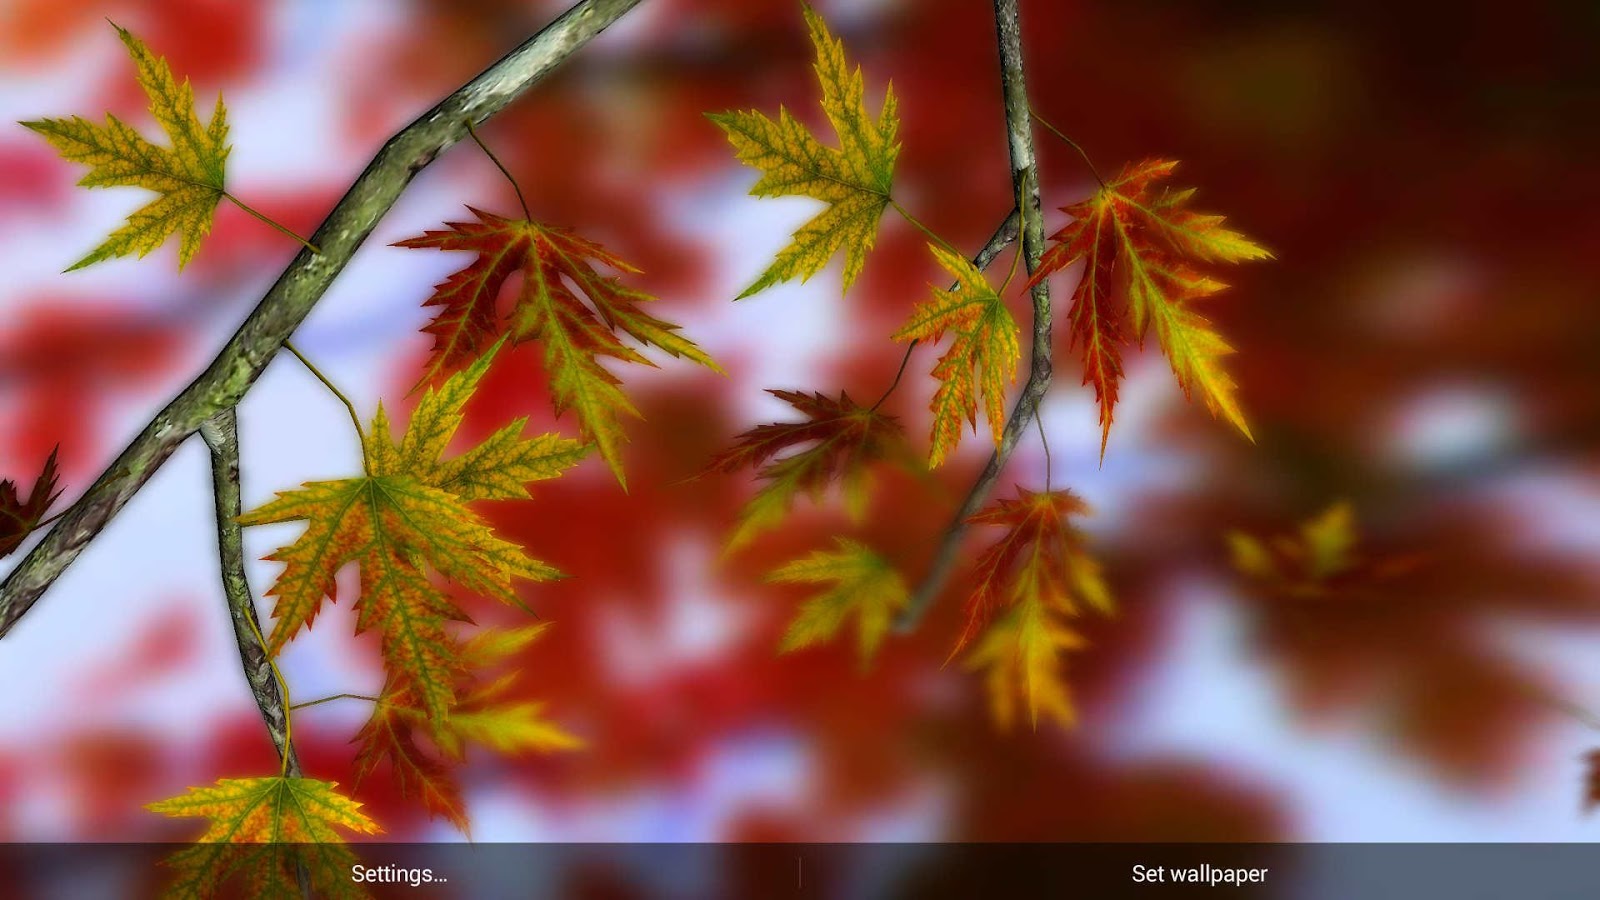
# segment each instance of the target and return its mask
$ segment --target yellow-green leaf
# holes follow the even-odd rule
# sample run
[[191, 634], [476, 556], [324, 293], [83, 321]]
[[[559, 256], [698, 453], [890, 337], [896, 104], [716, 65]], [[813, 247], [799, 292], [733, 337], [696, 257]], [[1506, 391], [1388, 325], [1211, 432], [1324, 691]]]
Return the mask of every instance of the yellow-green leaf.
[[1071, 726], [1076, 718], [1065, 676], [1062, 654], [1087, 646], [1083, 638], [1059, 622], [1059, 615], [1035, 598], [1019, 605], [987, 629], [966, 660], [967, 669], [984, 671], [992, 713], [1000, 729], [1007, 730], [1015, 723], [1020, 709], [1026, 710], [1032, 727], [1036, 728], [1041, 713], [1063, 726]]
[[778, 253], [773, 262], [737, 299], [748, 297], [777, 283], [798, 278], [803, 281], [818, 273], [841, 248], [845, 252], [843, 287], [847, 291], [858, 276], [875, 241], [878, 222], [890, 199], [894, 168], [899, 151], [897, 101], [890, 85], [876, 123], [868, 114], [864, 98], [864, 81], [859, 67], [852, 68], [845, 57], [843, 43], [832, 36], [821, 17], [807, 5], [804, 14], [817, 55], [815, 70], [821, 90], [821, 105], [836, 134], [839, 147], [825, 146], [785, 109], [780, 108], [777, 121], [755, 111], [735, 111], [708, 116], [725, 131], [740, 161], [764, 172], [749, 193], [759, 197], [803, 196], [824, 202], [828, 206], [794, 233], [792, 242]]
[[959, 443], [965, 422], [975, 428], [980, 396], [995, 446], [999, 445], [1005, 422], [1005, 392], [1014, 383], [1021, 354], [1017, 324], [1001, 298], [971, 261], [931, 242], [928, 247], [940, 264], [958, 280], [955, 291], [934, 287], [933, 297], [915, 308], [906, 324], [892, 336], [898, 341], [939, 341], [948, 333], [956, 336], [932, 372], [940, 382], [930, 406], [933, 416], [930, 468], [940, 465]]
[[165, 60], [151, 52], [140, 39], [120, 27], [116, 29], [136, 65], [138, 83], [150, 100], [150, 112], [169, 139], [171, 148], [154, 145], [125, 123], [108, 113], [104, 127], [79, 117], [22, 122], [25, 126], [42, 135], [65, 158], [91, 167], [78, 184], [91, 188], [125, 186], [145, 188], [158, 194], [158, 198], [135, 212], [100, 245], [70, 267], [69, 271], [112, 258], [130, 255], [146, 256], [174, 234], [180, 234], [179, 268], [186, 266], [211, 228], [216, 206], [225, 195], [225, 164], [228, 156], [226, 110], [220, 95], [210, 122], [203, 124], [196, 114], [192, 88], [187, 80], [178, 83]]
[[788, 652], [832, 640], [851, 617], [855, 618], [857, 651], [862, 664], [869, 662], [888, 632], [895, 614], [907, 604], [909, 596], [905, 583], [894, 567], [868, 547], [857, 542], [839, 537], [833, 551], [819, 551], [774, 570], [766, 578], [771, 583], [819, 585], [827, 589], [807, 601], [792, 621], [780, 645], [780, 652]]
[[445, 623], [466, 620], [466, 616], [428, 575], [429, 568], [473, 593], [521, 606], [513, 579], [543, 581], [560, 577], [558, 570], [528, 557], [521, 548], [496, 536], [487, 524], [465, 504], [470, 500], [524, 496], [524, 484], [574, 464], [582, 453], [575, 443], [550, 437], [522, 440], [519, 423], [459, 458], [440, 459], [461, 421], [461, 412], [490, 362], [487, 356], [425, 395], [404, 438], [396, 447], [381, 407], [367, 436], [369, 472], [358, 478], [306, 484], [239, 518], [243, 526], [298, 521], [308, 523], [298, 539], [267, 557], [285, 565], [267, 595], [277, 598], [268, 649], [275, 654], [303, 627], [310, 625], [324, 598], [335, 599], [337, 572], [355, 562], [360, 572], [357, 630], [378, 630], [385, 659], [416, 686], [420, 707], [441, 721], [455, 701], [454, 686], [465, 665]]
[[208, 787], [193, 787], [183, 795], [147, 805], [151, 811], [175, 818], [206, 818], [211, 822], [195, 844], [170, 856], [165, 864], [176, 871], [166, 896], [202, 898], [240, 895], [237, 890], [223, 891], [224, 884], [237, 879], [250, 897], [300, 897], [297, 869], [303, 867], [319, 896], [350, 897], [367, 896], [350, 878], [350, 867], [358, 860], [344, 843], [340, 829], [366, 834], [377, 834], [383, 830], [361, 810], [361, 804], [338, 792], [334, 783], [306, 778], [278, 776], [221, 780]]

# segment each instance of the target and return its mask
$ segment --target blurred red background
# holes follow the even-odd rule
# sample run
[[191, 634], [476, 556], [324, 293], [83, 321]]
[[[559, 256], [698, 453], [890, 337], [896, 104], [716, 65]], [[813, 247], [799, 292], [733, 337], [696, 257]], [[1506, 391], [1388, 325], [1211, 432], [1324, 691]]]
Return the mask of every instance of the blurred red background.
[[[1599, 252], [1594, 3], [1420, 5], [1025, 1], [1021, 12], [1034, 106], [1084, 146], [1103, 172], [1148, 155], [1183, 159], [1178, 180], [1278, 258], [1224, 274], [1233, 287], [1205, 310], [1239, 351], [1232, 364], [1255, 444], [1184, 402], [1154, 350], [1136, 358], [1103, 466], [1091, 397], [1063, 340], [1045, 419], [1055, 452], [1052, 483], [1082, 492], [1098, 511], [1085, 524], [1123, 611], [1087, 627], [1092, 647], [1071, 660], [1079, 726], [999, 734], [989, 721], [979, 681], [943, 661], [959, 624], [959, 582], [915, 635], [891, 641], [865, 674], [847, 644], [779, 657], [774, 648], [800, 596], [760, 578], [845, 527], [835, 506], [803, 507], [785, 528], [726, 560], [718, 547], [753, 485], [739, 477], [688, 479], [737, 432], [784, 414], [765, 387], [878, 395], [901, 359], [888, 335], [937, 276], [913, 230], [889, 221], [860, 283], [841, 300], [836, 273], [729, 303], [809, 212], [804, 202], [758, 201], [707, 111], [785, 106], [818, 120], [798, 3], [650, 0], [484, 130], [544, 221], [573, 226], [646, 270], [638, 283], [730, 372], [726, 379], [673, 361], [626, 378], [645, 420], [631, 424], [626, 494], [596, 460], [489, 515], [511, 536], [574, 577], [525, 592], [552, 630], [527, 657], [529, 691], [591, 745], [587, 752], [514, 760], [477, 756], [466, 778], [476, 837], [483, 840], [1536, 839], [1584, 837], [1582, 754], [1598, 741], [1564, 706], [1600, 705], [1596, 589], [1600, 543], [1600, 304], [1589, 263]], [[0, 836], [12, 840], [177, 838], [191, 831], [139, 806], [217, 777], [270, 771], [272, 752], [236, 666], [212, 566], [204, 453], [187, 447], [2, 645], [0, 701]], [[388, 135], [548, 20], [559, 3], [13, 0], [0, 6], [0, 112], [9, 120], [105, 110], [148, 121], [107, 16], [138, 33], [206, 98], [221, 89], [231, 104], [235, 193], [306, 234]], [[20, 126], [0, 130], [0, 474], [27, 478], [58, 442], [71, 498], [240, 322], [296, 247], [227, 206], [193, 267], [176, 278], [170, 253], [57, 274], [138, 201], [137, 192], [74, 190], [77, 171]], [[955, 244], [976, 249], [1011, 205], [991, 9], [953, 0], [818, 4], [866, 72], [871, 98], [892, 78], [902, 113], [901, 201]], [[458, 259], [385, 247], [475, 206], [510, 213], [516, 198], [470, 145], [427, 170], [296, 338], [367, 408], [405, 396], [428, 346], [420, 303]], [[293, 366], [277, 363], [242, 406], [247, 506], [306, 479], [341, 476], [359, 463], [340, 410]], [[1358, 578], [1310, 601], [1231, 571], [1226, 533], [1283, 534], [1340, 499], [1352, 504], [1368, 557], [1421, 559], [1404, 578]], [[937, 478], [947, 491], [889, 476], [861, 535], [914, 574], [985, 455], [972, 439]], [[377, 659], [340, 604], [285, 656], [297, 698], [377, 688]], [[555, 430], [534, 350], [502, 358], [471, 412], [464, 443], [521, 414]], [[295, 733], [310, 774], [346, 783], [360, 711], [331, 704], [299, 714]], [[393, 837], [450, 837], [378, 777], [357, 792]], [[1040, 135], [1045, 197], [1052, 208], [1084, 197], [1094, 181], [1071, 149]], [[887, 409], [923, 436], [931, 352], [922, 349]], [[1039, 488], [1045, 459], [1029, 439], [1001, 481]], [[285, 534], [251, 534], [259, 557]], [[468, 600], [485, 624], [503, 613]]]

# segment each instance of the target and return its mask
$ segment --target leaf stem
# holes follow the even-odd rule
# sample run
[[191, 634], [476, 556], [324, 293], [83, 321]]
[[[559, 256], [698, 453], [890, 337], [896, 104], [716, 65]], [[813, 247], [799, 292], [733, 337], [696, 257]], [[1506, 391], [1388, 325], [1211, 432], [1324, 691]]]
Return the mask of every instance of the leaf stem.
[[326, 703], [343, 699], [352, 699], [377, 703], [381, 700], [377, 697], [355, 693], [340, 693], [293, 705], [290, 709], [296, 710], [315, 706]]
[[467, 132], [472, 139], [512, 185], [526, 219], [531, 222], [533, 218], [520, 185], [516, 179], [493, 151], [486, 144], [478, 134], [474, 125], [470, 119], [465, 121]]
[[243, 211], [296, 241], [315, 254], [321, 255], [322, 251], [319, 247], [290, 229], [250, 206], [231, 193], [224, 191], [221, 195]]
[[1045, 487], [1046, 493], [1052, 493], [1052, 475], [1053, 467], [1050, 448], [1047, 435], [1042, 422], [1042, 412], [1036, 408], [1034, 420], [1040, 439], [1045, 459]]
[[285, 340], [281, 346], [298, 359], [303, 366], [343, 403], [355, 428], [362, 450], [362, 460], [363, 468], [367, 475], [371, 475], [366, 435], [359, 414], [350, 399], [314, 364], [289, 341]]
[[918, 340], [912, 340], [907, 347], [894, 377], [890, 385], [878, 399], [869, 409], [869, 411], [876, 411], [894, 392], [899, 385], [905, 372], [913, 351], [918, 344]]
[[918, 219], [897, 201], [890, 198], [889, 203], [907, 222], [919, 230], [931, 240], [949, 253], [958, 257], [963, 255], [943, 238]]
[[1030, 103], [1028, 112], [1032, 119], [1051, 133], [1074, 149], [1082, 159], [1103, 189], [1108, 188], [1107, 184], [1094, 165], [1081, 145], [1051, 124], [1036, 112]]

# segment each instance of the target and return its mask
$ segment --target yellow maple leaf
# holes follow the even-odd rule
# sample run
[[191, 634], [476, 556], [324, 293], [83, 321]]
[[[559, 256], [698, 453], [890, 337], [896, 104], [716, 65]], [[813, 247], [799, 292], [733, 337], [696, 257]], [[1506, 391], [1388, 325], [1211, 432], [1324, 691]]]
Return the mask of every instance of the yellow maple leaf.
[[424, 565], [474, 593], [520, 606], [512, 579], [547, 581], [561, 576], [556, 569], [526, 556], [521, 548], [501, 539], [465, 504], [472, 499], [497, 499], [524, 495], [524, 482], [552, 476], [581, 457], [575, 442], [538, 438], [528, 441], [503, 430], [475, 450], [449, 461], [439, 459], [460, 421], [461, 407], [477, 388], [493, 357], [493, 351], [424, 397], [410, 429], [397, 447], [381, 409], [366, 440], [369, 472], [359, 478], [308, 483], [239, 518], [243, 526], [299, 521], [308, 523], [298, 539], [267, 557], [285, 565], [267, 595], [277, 598], [268, 649], [275, 654], [302, 627], [310, 625], [324, 598], [336, 597], [336, 575], [346, 564], [357, 562], [360, 572], [357, 631], [379, 630], [384, 657], [415, 684], [421, 708], [441, 721], [456, 699], [453, 685], [462, 668], [456, 645], [446, 632], [446, 622], [467, 617], [427, 575]]
[[780, 251], [770, 266], [735, 299], [744, 299], [775, 284], [796, 278], [803, 281], [820, 271], [839, 250], [846, 252], [842, 286], [846, 291], [856, 279], [875, 240], [878, 221], [891, 200], [893, 173], [899, 151], [897, 105], [892, 85], [887, 89], [879, 119], [873, 122], [865, 107], [863, 78], [859, 67], [853, 69], [846, 60], [843, 43], [832, 36], [821, 17], [807, 5], [803, 11], [817, 56], [815, 71], [822, 91], [821, 105], [837, 136], [839, 148], [824, 145], [785, 109], [780, 108], [777, 122], [756, 111], [726, 112], [707, 116], [725, 131], [740, 160], [764, 173], [749, 192], [758, 197], [801, 196], [823, 201], [828, 207], [795, 232], [791, 243]]
[[833, 551], [817, 551], [768, 573], [766, 580], [771, 583], [822, 585], [828, 589], [806, 601], [791, 623], [780, 645], [780, 652], [789, 652], [832, 640], [851, 617], [855, 617], [857, 651], [862, 664], [869, 662], [888, 632], [894, 617], [908, 603], [909, 593], [901, 576], [888, 562], [870, 548], [852, 540], [838, 538]]
[[1075, 714], [1060, 658], [1065, 652], [1083, 648], [1087, 644], [1079, 635], [1061, 623], [1059, 615], [1036, 598], [1019, 604], [986, 630], [966, 660], [967, 669], [984, 671], [992, 713], [1000, 730], [1009, 730], [1018, 717], [1019, 700], [1026, 707], [1031, 725], [1036, 728], [1041, 713], [1068, 727], [1075, 722]]
[[1001, 298], [971, 261], [935, 244], [928, 245], [936, 260], [958, 280], [955, 291], [934, 287], [933, 298], [916, 307], [907, 323], [892, 336], [898, 341], [938, 341], [950, 332], [956, 336], [932, 372], [940, 381], [930, 406], [933, 416], [930, 468], [939, 466], [960, 441], [963, 421], [975, 428], [979, 396], [995, 443], [998, 447], [1005, 423], [1005, 394], [1008, 385], [1014, 383], [1021, 354], [1017, 323]]
[[78, 184], [87, 187], [133, 186], [152, 190], [161, 196], [135, 212], [99, 246], [68, 268], [69, 272], [107, 259], [136, 254], [141, 258], [159, 247], [173, 234], [180, 234], [178, 269], [186, 266], [211, 228], [216, 206], [225, 196], [225, 165], [228, 155], [226, 109], [220, 95], [210, 122], [202, 123], [196, 113], [192, 88], [187, 80], [178, 83], [165, 60], [125, 29], [115, 28], [136, 65], [138, 82], [150, 100], [150, 112], [171, 141], [171, 148], [158, 147], [110, 113], [102, 127], [80, 117], [28, 121], [21, 124], [40, 134], [67, 159], [92, 167]]
[[360, 803], [338, 792], [336, 783], [297, 777], [274, 776], [242, 779], [223, 779], [208, 787], [194, 787], [180, 796], [146, 805], [148, 810], [177, 818], [204, 818], [212, 820], [195, 845], [173, 854], [165, 863], [177, 873], [166, 895], [199, 898], [239, 895], [221, 890], [231, 880], [242, 879], [247, 895], [266, 897], [301, 897], [297, 871], [303, 869], [318, 896], [343, 897], [366, 896], [348, 875], [357, 858], [344, 843], [339, 828], [363, 834], [377, 834], [383, 830], [361, 810]]

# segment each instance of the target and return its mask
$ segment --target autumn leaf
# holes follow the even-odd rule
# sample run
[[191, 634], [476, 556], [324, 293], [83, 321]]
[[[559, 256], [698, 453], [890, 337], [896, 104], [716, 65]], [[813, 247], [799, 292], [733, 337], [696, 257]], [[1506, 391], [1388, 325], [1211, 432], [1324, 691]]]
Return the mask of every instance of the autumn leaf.
[[955, 291], [935, 287], [933, 298], [915, 308], [909, 321], [893, 335], [895, 340], [935, 342], [952, 332], [955, 338], [932, 372], [940, 383], [930, 406], [933, 416], [930, 468], [939, 466], [960, 441], [963, 421], [975, 427], [979, 396], [996, 446], [1000, 443], [1006, 417], [1004, 402], [1007, 385], [1014, 383], [1021, 354], [1017, 324], [1002, 300], [971, 261], [935, 244], [928, 247], [940, 264], [958, 280]]
[[[855, 518], [864, 511], [870, 464], [897, 457], [904, 448], [903, 431], [895, 418], [857, 404], [843, 391], [836, 400], [822, 394], [774, 389], [767, 391], [808, 417], [803, 422], [763, 424], [738, 436], [732, 446], [712, 459], [706, 471], [734, 472], [746, 468], [757, 469], [757, 477], [766, 482], [744, 508], [726, 547], [731, 552], [748, 544], [754, 537], [780, 523], [798, 495], [808, 494], [815, 502], [834, 481], [843, 481], [847, 508]], [[777, 454], [806, 445], [804, 449], [776, 460]]]
[[[440, 284], [425, 305], [443, 308], [424, 330], [436, 337], [424, 384], [475, 360], [505, 334], [517, 343], [536, 341], [542, 345], [557, 415], [573, 410], [584, 438], [594, 442], [620, 482], [626, 485], [620, 452], [625, 438], [620, 418], [640, 415], [621, 387], [621, 380], [601, 364], [602, 357], [650, 366], [655, 364], [619, 339], [620, 332], [647, 346], [722, 372], [719, 366], [673, 324], [645, 313], [640, 305], [656, 299], [594, 269], [595, 263], [625, 274], [639, 271], [602, 247], [563, 228], [501, 217], [469, 207], [480, 221], [446, 223], [449, 229], [398, 242], [394, 246], [475, 252], [478, 258]], [[517, 272], [523, 276], [511, 315], [501, 315], [499, 298], [506, 281]]]
[[851, 617], [855, 617], [857, 652], [862, 665], [868, 663], [887, 634], [895, 614], [907, 604], [909, 596], [905, 583], [894, 567], [870, 548], [852, 540], [838, 538], [833, 551], [816, 551], [807, 557], [796, 560], [769, 573], [766, 580], [771, 583], [826, 586], [826, 590], [808, 600], [793, 619], [782, 640], [780, 652], [789, 652], [832, 640]]
[[999, 611], [1033, 601], [1072, 616], [1081, 613], [1080, 601], [1105, 614], [1113, 611], [1112, 601], [1097, 564], [1084, 548], [1084, 536], [1068, 522], [1071, 516], [1088, 514], [1089, 506], [1071, 491], [1033, 492], [1019, 487], [1017, 500], [1001, 500], [967, 520], [973, 524], [1005, 527], [1005, 534], [983, 552], [974, 566], [975, 588], [967, 604], [968, 621], [956, 645], [956, 653]]
[[221, 779], [214, 786], [190, 788], [184, 795], [147, 805], [148, 810], [177, 818], [206, 818], [211, 822], [196, 844], [172, 855], [165, 863], [176, 871], [175, 882], [168, 888], [168, 896], [203, 898], [238, 895], [221, 889], [226, 882], [241, 878], [246, 895], [270, 897], [301, 897], [296, 868], [303, 866], [319, 896], [354, 897], [367, 896], [349, 877], [350, 867], [358, 860], [343, 841], [339, 828], [363, 834], [379, 834], [382, 829], [360, 810], [361, 804], [336, 791], [337, 784], [308, 778], [275, 776], [239, 779]]
[[1360, 537], [1352, 505], [1341, 500], [1301, 523], [1294, 535], [1279, 535], [1264, 539], [1235, 528], [1225, 535], [1233, 568], [1265, 589], [1285, 597], [1308, 598], [1328, 597], [1353, 588], [1366, 587], [1414, 573], [1424, 562], [1418, 554], [1389, 554], [1370, 558], [1359, 551]]
[[1102, 457], [1109, 437], [1122, 372], [1121, 347], [1131, 333], [1142, 341], [1152, 325], [1186, 399], [1198, 391], [1208, 409], [1251, 436], [1235, 394], [1236, 386], [1222, 367], [1221, 359], [1234, 351], [1192, 307], [1193, 302], [1221, 291], [1226, 286], [1200, 272], [1199, 265], [1271, 258], [1271, 253], [1223, 224], [1223, 216], [1197, 213], [1186, 206], [1194, 191], [1156, 190], [1155, 185], [1169, 177], [1178, 163], [1152, 160], [1130, 166], [1087, 200], [1062, 208], [1073, 220], [1057, 233], [1030, 280], [1030, 286], [1080, 260], [1084, 262], [1084, 272], [1074, 292], [1068, 320], [1074, 346], [1083, 347], [1086, 383], [1094, 386], [1101, 411]]
[[[580, 749], [584, 742], [545, 717], [539, 703], [510, 699], [506, 696], [516, 681], [516, 673], [483, 683], [464, 675], [455, 688], [461, 699], [443, 720], [429, 717], [404, 677], [391, 677], [368, 720], [354, 740], [361, 745], [355, 762], [358, 784], [385, 761], [403, 796], [416, 796], [431, 815], [441, 815], [465, 833], [470, 829], [459, 786], [453, 774], [454, 767], [464, 760], [466, 744], [476, 744], [506, 755], [534, 752], [543, 753]], [[458, 648], [465, 669], [476, 674], [505, 664], [544, 633], [548, 622], [519, 628], [484, 630]], [[438, 752], [430, 754], [418, 740], [425, 738]]]
[[1027, 602], [1017, 606], [988, 628], [964, 663], [969, 670], [983, 672], [991, 710], [997, 725], [1003, 731], [1011, 728], [1019, 716], [1019, 706], [1025, 706], [1032, 727], [1037, 728], [1041, 712], [1065, 727], [1075, 723], [1075, 712], [1063, 671], [1062, 654], [1087, 646], [1082, 637], [1061, 623], [1059, 615], [1040, 602]]
[[518, 546], [500, 539], [466, 504], [469, 500], [525, 497], [525, 482], [552, 477], [581, 458], [580, 448], [571, 440], [519, 437], [524, 422], [515, 422], [467, 454], [447, 460], [440, 457], [461, 421], [461, 407], [476, 389], [494, 356], [492, 351], [423, 398], [404, 437], [396, 446], [381, 406], [366, 440], [368, 472], [363, 477], [306, 484], [239, 518], [247, 527], [301, 520], [308, 524], [297, 540], [267, 557], [285, 565], [268, 594], [277, 598], [269, 650], [275, 653], [302, 628], [310, 625], [324, 598], [335, 599], [337, 574], [347, 563], [358, 563], [360, 574], [357, 631], [379, 630], [384, 657], [415, 686], [422, 709], [441, 720], [456, 700], [453, 687], [463, 666], [445, 623], [468, 618], [427, 576], [428, 567], [470, 591], [520, 606], [512, 579], [547, 581], [561, 576], [556, 569], [527, 557]]
[[797, 278], [805, 281], [822, 269], [839, 250], [844, 250], [843, 290], [847, 291], [860, 273], [875, 240], [879, 218], [890, 203], [894, 168], [899, 153], [897, 103], [892, 86], [887, 89], [879, 119], [873, 122], [865, 107], [863, 78], [859, 67], [852, 69], [845, 58], [843, 43], [832, 36], [821, 17], [807, 5], [804, 14], [817, 55], [815, 69], [821, 90], [823, 110], [838, 137], [838, 149], [824, 145], [783, 107], [776, 122], [757, 111], [726, 112], [707, 116], [725, 131], [740, 161], [764, 173], [749, 192], [758, 197], [802, 196], [822, 201], [828, 206], [794, 233], [792, 242], [780, 251], [770, 266], [735, 299], [744, 299], [775, 284]]
[[[954, 657], [981, 633], [982, 637], [966, 662], [971, 669], [986, 668], [993, 712], [1002, 729], [1015, 718], [1015, 703], [1019, 695], [1027, 705], [1035, 726], [1041, 711], [1068, 725], [1073, 718], [1058, 656], [1064, 651], [1082, 647], [1081, 639], [1061, 621], [1079, 615], [1085, 605], [1107, 615], [1114, 611], [1112, 600], [1098, 565], [1085, 549], [1083, 536], [1070, 523], [1070, 516], [1086, 514], [1089, 507], [1071, 491], [1033, 492], [1019, 488], [1016, 500], [1004, 500], [968, 519], [971, 523], [1004, 527], [1006, 533], [980, 556], [974, 568], [975, 588], [967, 603], [967, 623], [952, 652]], [[988, 623], [1002, 612], [1002, 618], [992, 626]]]
[[139, 84], [150, 99], [150, 112], [171, 141], [171, 148], [157, 146], [110, 113], [102, 127], [80, 117], [22, 122], [24, 126], [40, 134], [67, 159], [91, 166], [79, 185], [92, 188], [120, 186], [141, 187], [159, 194], [158, 198], [135, 212], [100, 245], [69, 268], [68, 272], [108, 259], [135, 254], [142, 257], [156, 249], [175, 233], [180, 235], [178, 266], [180, 270], [192, 259], [212, 225], [215, 208], [225, 196], [225, 165], [228, 155], [226, 109], [219, 95], [210, 123], [202, 123], [196, 114], [193, 92], [188, 81], [177, 82], [165, 60], [125, 29], [116, 27], [135, 64]]
[[1600, 803], [1600, 750], [1593, 750], [1584, 755], [1585, 769], [1585, 787], [1583, 801], [1583, 809], [1585, 813], [1591, 813]]
[[56, 451], [52, 451], [41, 472], [35, 481], [26, 501], [22, 501], [17, 483], [9, 479], [0, 481], [0, 559], [15, 551], [38, 527], [48, 509], [59, 496]]

